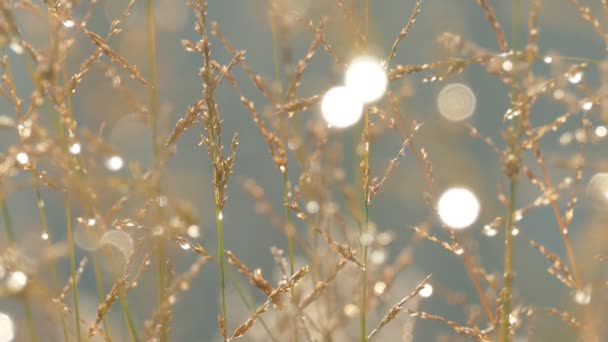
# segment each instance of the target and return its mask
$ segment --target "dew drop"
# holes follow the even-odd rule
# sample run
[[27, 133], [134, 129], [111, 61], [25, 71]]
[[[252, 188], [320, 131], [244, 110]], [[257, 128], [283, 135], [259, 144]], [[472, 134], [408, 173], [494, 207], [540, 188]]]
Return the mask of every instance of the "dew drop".
[[48, 233], [42, 233], [41, 238], [41, 239], [46, 240], [50, 239], [49, 238], [49, 237]]
[[23, 54], [24, 50], [22, 46], [16, 41], [12, 41], [9, 46], [12, 51], [16, 54], [19, 55]]
[[116, 155], [109, 157], [105, 162], [105, 166], [108, 170], [113, 171], [118, 171], [122, 169], [124, 165], [124, 161], [123, 160], [120, 156]]
[[549, 64], [551, 64], [553, 62], [553, 58], [550, 56], [545, 56], [543, 59], [544, 63]]
[[583, 72], [581, 71], [577, 71], [573, 73], [571, 73], [567, 76], [568, 82], [570, 82], [572, 84], [579, 84], [583, 77]]
[[17, 293], [23, 290], [27, 284], [28, 280], [28, 278], [26, 274], [20, 271], [16, 271], [16, 272], [11, 273], [8, 277], [6, 284], [7, 288], [13, 293]]
[[575, 290], [573, 294], [573, 298], [575, 303], [581, 305], [586, 305], [590, 304], [591, 300], [591, 287], [589, 286], [585, 286], [585, 288]]
[[608, 129], [604, 126], [600, 125], [595, 128], [595, 133], [597, 137], [601, 138], [606, 137], [608, 133]]
[[496, 235], [498, 234], [498, 230], [489, 225], [484, 226], [482, 233], [486, 236], [491, 237], [497, 236]]
[[63, 21], [63, 23], [64, 27], [69, 28], [70, 28], [74, 27], [75, 23], [73, 20], [67, 20]]
[[81, 146], [80, 143], [75, 143], [69, 146], [69, 152], [74, 155], [76, 155], [80, 154], [81, 150]]
[[581, 107], [584, 111], [588, 111], [592, 109], [593, 107], [593, 102], [589, 100], [585, 100], [582, 105]]
[[178, 245], [180, 245], [181, 249], [185, 250], [189, 250], [191, 247], [189, 243], [185, 242], [182, 242]]
[[433, 288], [430, 284], [427, 283], [426, 285], [425, 283], [419, 292], [419, 295], [423, 298], [429, 298], [433, 293]]
[[21, 152], [16, 155], [16, 159], [19, 164], [24, 165], [28, 163], [29, 161], [29, 157], [26, 153], [22, 152]]
[[217, 215], [217, 219], [220, 221], [222, 221], [224, 216], [223, 215], [222, 211], [220, 210]]

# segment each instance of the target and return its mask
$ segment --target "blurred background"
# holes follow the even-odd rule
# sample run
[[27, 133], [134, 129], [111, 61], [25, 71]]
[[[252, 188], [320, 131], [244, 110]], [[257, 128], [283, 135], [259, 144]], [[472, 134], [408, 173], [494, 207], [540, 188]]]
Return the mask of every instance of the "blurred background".
[[[504, 149], [503, 131], [511, 123], [503, 117], [511, 105], [510, 87], [475, 63], [467, 69], [442, 81], [427, 82], [433, 72], [408, 75], [390, 83], [389, 89], [398, 96], [404, 120], [423, 124], [415, 134], [416, 146], [427, 150], [438, 192], [456, 186], [469, 188], [480, 201], [480, 216], [469, 228], [458, 231], [469, 251], [479, 255], [478, 262], [501, 281], [504, 249], [504, 228], [489, 232], [483, 227], [507, 212], [499, 200], [499, 182], [505, 190], [508, 186], [499, 157], [492, 149], [469, 135], [468, 123]], [[445, 299], [452, 293], [463, 295], [479, 311], [479, 299], [460, 257], [426, 240], [410, 247], [414, 226], [426, 225], [431, 233], [446, 241], [450, 239], [439, 219], [425, 203], [425, 181], [409, 149], [370, 207], [370, 218], [377, 234], [385, 233], [394, 240], [375, 255], [379, 263], [394, 261], [406, 247], [413, 260], [397, 277], [389, 292], [368, 317], [372, 328], [392, 305], [409, 293], [429, 273], [434, 294], [417, 300], [414, 308], [464, 324], [468, 318], [458, 304]], [[259, 267], [275, 285], [281, 276], [270, 251], [273, 246], [287, 250], [287, 241], [281, 227], [283, 216], [283, 181], [272, 160], [266, 142], [233, 88], [225, 80], [214, 93], [223, 122], [223, 137], [226, 144], [237, 131], [240, 143], [223, 213], [225, 245], [252, 269]], [[82, 143], [82, 157], [90, 160], [88, 172], [101, 211], [106, 213], [132, 180], [153, 164], [151, 125], [137, 105], [148, 103], [148, 91], [103, 57], [104, 63], [91, 68], [71, 99], [79, 135], [100, 136], [111, 148], [102, 153]], [[573, 190], [579, 195], [569, 232], [580, 271], [594, 304], [605, 287], [605, 267], [598, 268], [593, 256], [606, 253], [608, 202], [592, 197], [586, 187], [595, 174], [608, 171], [606, 148], [606, 107], [596, 106], [544, 136], [540, 142], [554, 185], [562, 183], [565, 177], [575, 178], [574, 164], [584, 142], [585, 165], [581, 182], [566, 189], [558, 201], [560, 210], [565, 210]], [[185, 51], [181, 40], [198, 41], [194, 15], [184, 1], [154, 0], [158, 75], [159, 136], [166, 137], [196, 99], [201, 99], [201, 55]], [[551, 206], [542, 205], [527, 212], [515, 225], [521, 233], [514, 238], [515, 306], [558, 307], [575, 314], [583, 311], [574, 293], [546, 271], [550, 263], [528, 244], [534, 239], [567, 262], [566, 251]], [[175, 155], [169, 159], [162, 176], [162, 200], [188, 211], [199, 234], [188, 234], [211, 252], [216, 253], [217, 239], [211, 165], [206, 149], [199, 145], [203, 131], [200, 124], [189, 129], [175, 145]], [[453, 0], [449, 1], [423, 1], [420, 14], [389, 66], [423, 64], [451, 57], [436, 40], [444, 31], [455, 34], [481, 48], [498, 51], [495, 35], [476, 1]], [[565, 90], [579, 100], [603, 87], [600, 69], [606, 67], [604, 42], [568, 0], [544, 0], [539, 14], [539, 56], [576, 56], [591, 60], [582, 77], [582, 86], [567, 84]], [[281, 66], [282, 83], [285, 88], [298, 60], [303, 58], [314, 36], [305, 23], [310, 19], [315, 27], [323, 15], [329, 18], [324, 28], [326, 37], [340, 59], [347, 63], [359, 54], [349, 20], [335, 0], [283, 0], [277, 18], [290, 29], [283, 36], [281, 57], [292, 63]], [[267, 0], [210, 0], [207, 19], [217, 22], [228, 41], [238, 50], [246, 50], [246, 63], [270, 83], [275, 77], [271, 10]], [[207, 264], [174, 306], [169, 332], [171, 341], [220, 341], [217, 326], [219, 303], [218, 265], [214, 262]], [[2, 180], [2, 188], [16, 234], [17, 247], [27, 259], [38, 260], [44, 250], [35, 195], [27, 172], [16, 172]], [[369, 15], [371, 55], [383, 60], [410, 16], [416, 2], [407, 0], [370, 1]], [[124, 31], [107, 41], [111, 47], [147, 76], [149, 72], [145, 5], [138, 2], [121, 26]], [[363, 129], [361, 123], [348, 128], [326, 131], [337, 164], [333, 171], [360, 193], [360, 154], [355, 150]], [[320, 95], [343, 80], [344, 70], [319, 46], [302, 77], [297, 98]], [[265, 299], [232, 269], [228, 278], [228, 325], [232, 329], [248, 318], [251, 310], [235, 290], [235, 283], [254, 308]], [[446, 85], [455, 83], [466, 85], [475, 111], [464, 121], [447, 120], [439, 111], [438, 97]], [[531, 332], [522, 327], [519, 341], [576, 341], [573, 331], [553, 317], [538, 315], [526, 322], [535, 321]], [[140, 327], [156, 306], [155, 274], [152, 267], [128, 296], [135, 324]], [[389, 162], [399, 152], [404, 136], [388, 129], [371, 143], [371, 174], [380, 178]], [[75, 200], [72, 210], [78, 261], [96, 250], [101, 234], [90, 233], [93, 218]], [[27, 10], [13, 10], [21, 35], [37, 49], [49, 48], [49, 24]], [[66, 241], [63, 193], [42, 186], [52, 241]], [[94, 8], [86, 28], [104, 37], [112, 20], [119, 16], [128, 1], [101, 0]], [[96, 48], [80, 30], [65, 28], [65, 38], [74, 42], [66, 57], [67, 75], [72, 75]], [[87, 266], [79, 283], [81, 318], [91, 322], [96, 316], [98, 297], [93, 269]], [[413, 341], [469, 340], [440, 323], [416, 320]], [[33, 88], [25, 58], [7, 45], [4, 50], [11, 64], [18, 94], [26, 101]], [[568, 110], [563, 103], [545, 95], [532, 107], [532, 125], [548, 124]], [[13, 321], [16, 341], [26, 341], [23, 307], [15, 297], [0, 299], [0, 312]], [[238, 65], [232, 72], [244, 94], [264, 113], [272, 108]], [[507, 42], [512, 42], [513, 4], [509, 1], [490, 1], [506, 34]], [[278, 228], [244, 189], [248, 179], [256, 182], [279, 219]], [[187, 269], [197, 256], [169, 243], [166, 251], [177, 273]], [[319, 104], [293, 115], [303, 128], [323, 124]], [[121, 312], [116, 305], [107, 315], [116, 342], [128, 339]], [[524, 207], [541, 195], [541, 191], [524, 177], [518, 191], [518, 207]], [[561, 66], [538, 61], [532, 69], [538, 77], [548, 79], [575, 63], [564, 59]], [[39, 331], [49, 331], [43, 340], [62, 340], [60, 330], [37, 309], [33, 310]], [[0, 153], [21, 145], [16, 129], [0, 129]], [[345, 225], [357, 231], [356, 217], [349, 216], [348, 203], [336, 188], [332, 199], [348, 219]], [[527, 43], [530, 1], [521, 2], [520, 42]], [[232, 57], [214, 36], [211, 40], [213, 58], [225, 65]], [[124, 242], [125, 236], [105, 236], [105, 242], [127, 255], [134, 246]], [[308, 155], [314, 153], [315, 143], [309, 134], [302, 134], [287, 143], [291, 146], [304, 145]], [[303, 168], [288, 150], [290, 183], [297, 184]], [[358, 335], [358, 319], [353, 319], [346, 333], [335, 337], [338, 341], [354, 340]], [[59, 279], [63, 285], [71, 273], [67, 256], [58, 260]], [[588, 2], [593, 14], [606, 23], [608, 11], [597, 2]], [[0, 115], [14, 117], [13, 103], [0, 99]], [[531, 152], [525, 152], [525, 162], [538, 176], [542, 173]], [[313, 217], [318, 209], [306, 196], [299, 204]], [[88, 0], [75, 6], [72, 18], [81, 19], [86, 12]], [[308, 226], [293, 216], [299, 236], [308, 237]], [[309, 264], [302, 250], [296, 247], [296, 265]], [[242, 340], [265, 340], [263, 330], [256, 331]], [[110, 275], [117, 266], [101, 261], [101, 271]], [[387, 329], [381, 340], [390, 341], [401, 338]], [[50, 274], [30, 275], [42, 283], [51, 281]], [[362, 10], [360, 2], [344, 2], [356, 12]], [[410, 324], [415, 319], [403, 316], [398, 324]], [[356, 272], [346, 269], [343, 282], [352, 282], [348, 275]], [[591, 127], [583, 131], [582, 119], [590, 120]], [[43, 117], [39, 123], [51, 128], [53, 124]], [[48, 162], [38, 155], [40, 170]], [[387, 98], [376, 105], [388, 109]], [[4, 323], [0, 315], [0, 342]], [[107, 277], [106, 293], [113, 283]], [[491, 299], [497, 292], [488, 289]]]

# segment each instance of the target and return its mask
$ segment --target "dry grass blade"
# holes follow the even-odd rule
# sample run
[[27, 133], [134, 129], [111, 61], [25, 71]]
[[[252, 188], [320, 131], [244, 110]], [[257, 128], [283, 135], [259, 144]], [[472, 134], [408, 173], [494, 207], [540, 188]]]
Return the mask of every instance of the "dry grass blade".
[[474, 327], [470, 327], [464, 326], [456, 322], [448, 320], [440, 316], [436, 315], [432, 315], [425, 312], [418, 312], [407, 310], [411, 317], [417, 317], [426, 320], [437, 321], [446, 324], [452, 328], [456, 333], [472, 337], [479, 341], [488, 342], [495, 341], [489, 335], [482, 331], [478, 328]]
[[186, 115], [178, 120], [172, 133], [169, 135], [164, 144], [165, 147], [167, 147], [175, 142], [184, 134], [187, 129], [191, 127], [197, 123], [199, 119], [200, 113], [204, 111], [205, 106], [204, 101], [198, 100], [193, 106], [189, 107]]
[[401, 42], [407, 35], [409, 31], [416, 19], [421, 10], [421, 6], [422, 2], [421, 0], [417, 1], [411, 14], [405, 26], [403, 27], [394, 43], [393, 44], [389, 54], [385, 61], [385, 65], [388, 65], [395, 56], [397, 52], [398, 47]]
[[202, 268], [211, 258], [209, 255], [200, 255], [197, 259], [186, 272], [182, 273], [173, 280], [167, 290], [167, 294], [164, 299], [155, 310], [151, 318], [144, 323], [144, 335], [146, 340], [150, 340], [153, 336], [157, 336], [161, 328], [160, 323], [166, 320], [170, 313], [173, 306], [177, 301], [180, 292], [185, 292], [189, 290], [192, 281], [200, 272]]
[[336, 250], [342, 257], [356, 265], [359, 269], [363, 270], [364, 268], [363, 264], [356, 258], [356, 254], [353, 249], [348, 246], [341, 243], [333, 239], [328, 233], [324, 232], [317, 228], [315, 228], [315, 231], [322, 235], [326, 242]]
[[296, 285], [309, 271], [309, 267], [307, 266], [298, 271], [292, 276], [287, 280], [285, 281], [270, 294], [266, 302], [257, 308], [253, 314], [246, 322], [242, 324], [235, 330], [230, 339], [231, 340], [241, 337], [249, 330], [260, 316], [270, 308], [270, 304], [275, 301], [280, 295], [285, 293], [291, 291]]
[[399, 159], [406, 155], [406, 149], [410, 144], [416, 131], [423, 125], [421, 124], [415, 125], [413, 130], [408, 137], [404, 140], [398, 153], [396, 157], [390, 160], [388, 165], [381, 180], [379, 182], [376, 177], [372, 181], [370, 187], [370, 202], [378, 194], [383, 184], [388, 180], [392, 173], [399, 163]]
[[423, 288], [431, 277], [429, 274], [425, 279], [423, 279], [415, 289], [409, 294], [402, 299], [392, 307], [376, 327], [372, 331], [367, 337], [368, 341], [381, 329], [391, 321], [396, 318], [399, 313], [403, 310], [403, 305], [408, 301], [415, 297]]
[[[226, 254], [228, 258], [228, 263], [234, 266], [238, 269], [239, 273], [243, 274], [249, 281], [251, 284], [260, 290], [268, 296], [274, 291], [274, 289], [267, 280], [263, 277], [261, 269], [257, 269], [251, 272], [248, 267], [241, 262], [231, 251], [227, 250]], [[277, 301], [276, 304], [280, 305], [280, 301]]]
[[546, 248], [535, 241], [531, 240], [529, 242], [531, 246], [535, 249], [548, 260], [552, 263], [552, 264], [548, 271], [551, 274], [558, 278], [563, 284], [570, 288], [576, 288], [574, 280], [569, 270], [567, 265], [562, 262], [561, 258], [555, 254], [546, 249]]
[[103, 38], [96, 34], [88, 30], [84, 29], [85, 33], [89, 39], [107, 55], [112, 61], [120, 66], [126, 70], [130, 75], [133, 78], [147, 87], [148, 83], [143, 77], [135, 65], [130, 64], [126, 59], [121, 56], [110, 47]]
[[487, 20], [491, 26], [494, 31], [500, 51], [503, 52], [508, 52], [508, 47], [506, 42], [505, 35], [493, 9], [489, 4], [487, 0], [477, 0], [478, 5], [481, 7], [486, 15]]
[[335, 279], [339, 271], [346, 265], [346, 261], [342, 258], [337, 264], [333, 272], [324, 280], [318, 282], [315, 286], [314, 290], [306, 297], [304, 299], [299, 306], [300, 310], [302, 310], [319, 298], [329, 286]]

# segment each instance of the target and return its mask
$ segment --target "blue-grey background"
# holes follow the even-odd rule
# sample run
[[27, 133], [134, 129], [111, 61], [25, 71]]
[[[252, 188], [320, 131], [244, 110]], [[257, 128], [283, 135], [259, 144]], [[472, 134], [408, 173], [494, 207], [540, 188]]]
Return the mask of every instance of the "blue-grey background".
[[[502, 116], [509, 107], [509, 88], [474, 65], [461, 74], [439, 83], [422, 83], [419, 76], [407, 77], [391, 85], [392, 90], [408, 83], [415, 92], [401, 102], [406, 118], [424, 123], [415, 140], [428, 151], [439, 190], [452, 185], [466, 185], [475, 190], [482, 202], [481, 218], [465, 235], [476, 242], [482, 264], [490, 271], [502, 274], [503, 234], [492, 238], [481, 235], [482, 226], [506, 211], [497, 200], [497, 181], [505, 183], [498, 157], [484, 145], [470, 138], [464, 125], [448, 122], [438, 115], [435, 99], [442, 86], [451, 80], [468, 84], [477, 96], [477, 109], [468, 121], [503, 147], [501, 132], [508, 124]], [[262, 267], [266, 275], [277, 274], [269, 247], [276, 246], [286, 249], [286, 241], [263, 215], [256, 214], [253, 203], [238, 184], [240, 177], [252, 177], [262, 188], [277, 212], [282, 213], [282, 179], [273, 164], [262, 135], [226, 81], [215, 94], [224, 122], [225, 141], [238, 130], [240, 143], [224, 216], [225, 242], [250, 267]], [[167, 134], [193, 101], [201, 97], [200, 56], [185, 52], [179, 40], [198, 41], [193, 15], [182, 1], [156, 0], [157, 54], [162, 134]], [[112, 87], [99, 69], [95, 69], [85, 79], [74, 97], [74, 114], [80, 126], [96, 131], [105, 122], [105, 137], [125, 159], [149, 165], [151, 159], [150, 130], [143, 124], [129, 117], [127, 102]], [[441, 59], [446, 55], [436, 42], [438, 34], [447, 31], [459, 34], [481, 47], [498, 50], [494, 35], [481, 9], [472, 0], [424, 1], [421, 13], [391, 64], [420, 64]], [[549, 263], [528, 245], [527, 238], [535, 239], [565, 259], [565, 250], [550, 207], [532, 210], [517, 226], [526, 234], [515, 239], [516, 296], [527, 305], [574, 309], [569, 291], [545, 271]], [[206, 151], [199, 146], [201, 127], [196, 125], [177, 143], [177, 154], [168, 164], [163, 185], [167, 194], [192, 202], [201, 221], [203, 244], [211, 250], [216, 249], [216, 239], [211, 169]], [[246, 59], [254, 71], [270, 80], [274, 74], [272, 41], [266, 0], [214, 0], [209, 2], [209, 19], [217, 21], [234, 48], [247, 50]], [[379, 231], [394, 231], [396, 238], [388, 255], [391, 261], [413, 234], [409, 228], [427, 219], [430, 214], [422, 199], [423, 178], [412, 157], [408, 154], [372, 206], [370, 216]], [[588, 23], [584, 22], [567, 0], [544, 0], [540, 20], [540, 52], [601, 59], [605, 56], [603, 43]], [[172, 341], [204, 341], [217, 339], [216, 326], [219, 293], [216, 264], [209, 264], [176, 305], [171, 325]], [[466, 294], [472, 303], [479, 302], [461, 260], [427, 241], [417, 246], [410, 276], [418, 280], [432, 272], [434, 283]], [[414, 1], [374, 0], [370, 2], [371, 43], [384, 57], [415, 6]], [[123, 25], [124, 32], [111, 40], [110, 45], [147, 75], [145, 10], [142, 2]], [[25, 253], [35, 253], [40, 228], [33, 190], [13, 192], [6, 198]], [[592, 238], [601, 246], [601, 236], [591, 234], [596, 213], [582, 193], [570, 230], [584, 279], [594, 280], [600, 272], [585, 263], [596, 247], [587, 245]], [[342, 14], [331, 0], [292, 1], [316, 23], [323, 14], [331, 17], [326, 31], [339, 56], [347, 60], [353, 55]], [[321, 93], [341, 80], [341, 70], [332, 66], [332, 59], [320, 47], [311, 62], [298, 91], [299, 98]], [[403, 138], [389, 132], [372, 146], [372, 175], [381, 175], [388, 160], [398, 152]], [[43, 193], [54, 240], [65, 240], [65, 223], [62, 194], [46, 189]], [[87, 28], [104, 36], [110, 21], [128, 1], [100, 1]], [[577, 148], [559, 146], [558, 137], [564, 132], [581, 126], [578, 117], [558, 131], [551, 133], [541, 142], [547, 159], [572, 156]], [[342, 166], [353, 184], [356, 180], [358, 160], [352, 148], [355, 127], [332, 135], [345, 142]], [[466, 319], [458, 308], [433, 295], [418, 308], [462, 323]], [[139, 327], [153, 307], [154, 285], [145, 291], [135, 290], [129, 297]], [[25, 13], [18, 17], [23, 35], [42, 48], [48, 45], [44, 26]], [[97, 297], [92, 269], [85, 270], [80, 286], [85, 317], [93, 317]], [[67, 33], [76, 42], [67, 62], [70, 72], [75, 72], [83, 59], [93, 51], [93, 45], [79, 32]], [[543, 99], [534, 110], [533, 124], [547, 123], [567, 110], [558, 104]], [[26, 99], [31, 86], [22, 58], [7, 50], [21, 96]], [[297, 23], [290, 41], [295, 61], [303, 56], [313, 36]], [[268, 104], [238, 67], [234, 73], [246, 95], [261, 109]], [[512, 2], [491, 1], [511, 43]], [[433, 341], [438, 331], [450, 331], [441, 325], [418, 321], [414, 341]], [[17, 301], [0, 300], [0, 311], [11, 313], [19, 325], [17, 341], [25, 340], [21, 308]], [[568, 329], [547, 323], [552, 328], [540, 329], [547, 340], [573, 340]], [[249, 312], [234, 293], [229, 310], [236, 318], [228, 323], [234, 328]], [[520, 203], [527, 203], [540, 194], [537, 188], [524, 180], [520, 187]], [[184, 270], [194, 257], [177, 249], [170, 250], [178, 270]], [[0, 153], [18, 142], [15, 132], [0, 131]], [[230, 58], [217, 40], [212, 39], [214, 58], [225, 64]], [[526, 42], [528, 1], [522, 1], [521, 42]], [[605, 143], [588, 147], [589, 157], [605, 157]], [[599, 83], [596, 67], [585, 74], [585, 79], [595, 89]], [[109, 317], [125, 333], [119, 308], [115, 306]], [[319, 119], [318, 106], [300, 114], [305, 121]], [[147, 91], [132, 82], [133, 92], [147, 104]], [[551, 169], [554, 184], [573, 172]], [[393, 287], [397, 299], [413, 290], [414, 280], [406, 288]], [[69, 278], [67, 258], [60, 263], [61, 280]], [[10, 104], [1, 99], [0, 112], [11, 115]], [[594, 13], [605, 20], [607, 11], [596, 4]], [[141, 282], [150, 285], [156, 280], [150, 271]], [[583, 188], [594, 170], [585, 169]], [[433, 233], [445, 238], [436, 221]], [[295, 183], [299, 172], [295, 166], [290, 175]], [[599, 123], [599, 113], [589, 115], [593, 123]], [[550, 75], [547, 67], [541, 66], [537, 72]], [[255, 294], [252, 299], [259, 304], [263, 298]], [[83, 3], [74, 14], [82, 16]], [[83, 215], [76, 204], [74, 216]], [[566, 200], [560, 200], [560, 208], [565, 208]], [[87, 253], [79, 249], [78, 259]], [[535, 166], [533, 158], [525, 159]]]

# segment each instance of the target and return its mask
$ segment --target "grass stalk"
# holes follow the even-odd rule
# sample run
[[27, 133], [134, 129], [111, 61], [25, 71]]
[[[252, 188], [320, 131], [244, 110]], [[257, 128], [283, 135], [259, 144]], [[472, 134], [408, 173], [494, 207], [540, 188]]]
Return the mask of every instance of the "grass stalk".
[[[152, 142], [154, 161], [157, 166], [159, 161], [158, 128], [158, 82], [156, 58], [156, 35], [153, 0], [147, 0], [146, 5], [147, 24], [148, 34], [148, 47], [147, 45], [149, 69], [150, 73], [149, 78], [149, 87], [150, 91], [149, 98], [149, 103], [151, 118]], [[160, 237], [156, 240], [158, 284], [158, 303], [163, 303], [166, 293], [165, 289], [166, 285], [165, 264], [165, 252], [162, 237]], [[160, 338], [161, 342], [167, 341], [167, 327], [164, 323], [160, 332]], [[160, 212], [160, 208], [157, 207], [157, 221], [161, 221], [162, 217]]]
[[[508, 175], [510, 184], [509, 189], [508, 209], [505, 233], [504, 275], [503, 284], [503, 288], [501, 295], [500, 325], [498, 338], [500, 342], [508, 342], [510, 339], [510, 318], [512, 303], [513, 267], [513, 238], [514, 218], [517, 202], [517, 195], [518, 183], [517, 174]], [[520, 0], [513, 0], [512, 34], [513, 44], [512, 48], [516, 52], [513, 56], [517, 56], [517, 51], [519, 47], [520, 4]], [[512, 126], [515, 137], [510, 141], [509, 152], [515, 159], [516, 163], [519, 163], [518, 159], [520, 153], [518, 143], [520, 133], [521, 115], [515, 118]], [[512, 92], [512, 101], [517, 101], [518, 95], [518, 86], [515, 82]]]
[[[225, 296], [225, 277], [224, 254], [225, 254], [223, 232], [223, 214], [220, 208], [216, 204], [216, 222], [218, 238], [218, 256], [220, 268], [220, 276], [221, 298], [221, 309], [222, 319], [226, 322], [227, 318], [227, 314]], [[224, 337], [224, 340], [227, 341], [227, 337]]]
[[75, 319], [76, 329], [77, 341], [81, 341], [80, 322], [80, 317], [78, 299], [78, 288], [76, 280], [76, 269], [75, 252], [74, 237], [73, 233], [72, 224], [71, 205], [69, 196], [67, 192], [64, 193], [65, 212], [67, 235], [69, 248], [70, 258], [70, 267], [71, 279], [73, 284], [72, 288], [74, 304]]
[[[98, 299], [101, 304], [105, 301], [105, 293], [103, 283], [103, 278], [100, 269], [99, 265], [99, 261], [95, 253], [91, 253], [92, 260], [95, 279], [98, 295]], [[107, 318], [104, 314], [102, 318], [102, 324], [107, 337], [109, 335], [109, 326], [107, 322]], [[106, 338], [106, 341], [110, 340]]]
[[[35, 173], [32, 173], [32, 176], [35, 187], [36, 201], [39, 212], [43, 235], [46, 237], [47, 245], [50, 247], [52, 244], [51, 236], [49, 231], [48, 220], [44, 206], [44, 202], [42, 198], [40, 190], [40, 186], [38, 178]], [[51, 272], [53, 279], [54, 286], [56, 291], [61, 291], [57, 268], [55, 261], [51, 261], [50, 264]], [[61, 312], [59, 315], [62, 327], [65, 342], [68, 341], [68, 330], [64, 315]]]
[[[365, 105], [364, 122], [364, 130], [363, 137], [364, 149], [363, 172], [363, 195], [364, 211], [363, 226], [361, 232], [361, 236], [366, 238], [363, 240], [367, 240], [366, 234], [368, 234], [369, 218], [369, 160], [369, 107]], [[367, 316], [367, 270], [368, 248], [367, 241], [362, 241], [362, 261], [363, 265], [361, 298], [360, 311], [360, 338], [362, 342], [367, 340], [366, 326]], [[365, 44], [367, 44], [369, 37], [369, 0], [365, 0]]]

